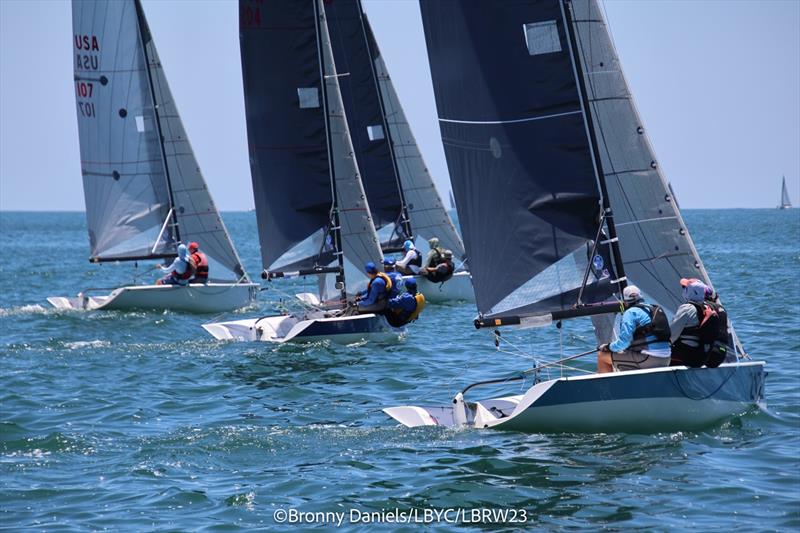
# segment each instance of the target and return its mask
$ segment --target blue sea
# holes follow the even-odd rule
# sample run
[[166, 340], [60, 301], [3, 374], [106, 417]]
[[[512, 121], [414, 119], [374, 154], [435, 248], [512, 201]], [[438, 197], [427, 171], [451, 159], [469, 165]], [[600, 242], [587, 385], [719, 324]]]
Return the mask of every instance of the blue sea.
[[[383, 407], [407, 404], [445, 404], [466, 384], [530, 367], [537, 358], [550, 359], [591, 349], [594, 341], [587, 323], [578, 320], [556, 329], [511, 333], [497, 351], [490, 333], [473, 329], [471, 305], [430, 306], [400, 344], [282, 346], [214, 341], [199, 326], [215, 317], [167, 312], [68, 312], [51, 310], [45, 297], [151, 279], [145, 265], [90, 265], [84, 214], [0, 212], [0, 528], [57, 531], [89, 530], [218, 531], [279, 528], [293, 514], [328, 530], [338, 525], [335, 513], [343, 513], [342, 530], [405, 529], [567, 529], [749, 531], [800, 530], [800, 210], [691, 210], [684, 213], [698, 249], [750, 355], [767, 362], [766, 405], [706, 431], [639, 435], [544, 435], [486, 431], [401, 428], [379, 411]], [[258, 275], [260, 264], [254, 213], [227, 213], [223, 215], [249, 273]], [[276, 284], [261, 293], [257, 307], [228, 315], [243, 317], [273, 311], [296, 285]], [[526, 518], [527, 524], [506, 522], [496, 513], [480, 524], [474, 509], [517, 511], [505, 518]], [[415, 525], [389, 523], [395, 510], [417, 512]], [[436, 510], [441, 521], [422, 524]], [[517, 383], [504, 392], [522, 392]]]

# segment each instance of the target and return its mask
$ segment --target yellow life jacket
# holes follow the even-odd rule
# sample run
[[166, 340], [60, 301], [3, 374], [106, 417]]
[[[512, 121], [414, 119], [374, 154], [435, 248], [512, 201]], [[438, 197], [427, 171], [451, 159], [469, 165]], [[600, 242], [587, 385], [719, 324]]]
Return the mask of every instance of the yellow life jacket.
[[367, 289], [367, 294], [369, 294], [373, 282], [377, 277], [381, 277], [385, 281], [386, 287], [386, 294], [382, 297], [388, 299], [390, 293], [392, 288], [392, 281], [390, 277], [386, 273], [382, 272], [378, 272], [376, 278], [371, 279], [368, 284]]
[[415, 311], [409, 316], [408, 321], [409, 322], [413, 321], [417, 319], [424, 308], [426, 303], [424, 295], [419, 292], [414, 296], [417, 304]]

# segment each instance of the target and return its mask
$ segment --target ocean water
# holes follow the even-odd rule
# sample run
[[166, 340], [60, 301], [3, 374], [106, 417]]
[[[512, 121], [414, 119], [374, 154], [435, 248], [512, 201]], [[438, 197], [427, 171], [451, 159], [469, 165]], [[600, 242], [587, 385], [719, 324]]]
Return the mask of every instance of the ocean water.
[[[404, 342], [393, 345], [315, 345], [303, 347], [214, 341], [199, 326], [213, 317], [166, 312], [63, 312], [48, 308], [47, 295], [73, 295], [85, 287], [110, 287], [131, 281], [135, 273], [131, 265], [90, 265], [82, 213], [0, 213], [0, 528], [50, 530], [244, 530], [279, 527], [280, 512], [345, 512], [342, 529], [372, 530], [363, 513], [415, 509], [422, 521], [425, 510], [474, 509], [513, 510], [528, 523], [482, 523], [445, 514], [452, 521], [427, 524], [450, 529], [492, 528], [694, 530], [798, 530], [800, 520], [800, 210], [686, 211], [690, 232], [750, 354], [769, 363], [765, 406], [706, 431], [639, 435], [541, 435], [506, 432], [400, 428], [380, 412], [381, 407], [416, 403], [445, 404], [463, 385], [532, 366], [532, 356], [549, 359], [590, 349], [594, 340], [585, 322], [568, 323], [564, 328], [514, 334], [496, 351], [491, 336], [471, 327], [472, 306], [429, 306]], [[249, 272], [260, 272], [254, 213], [225, 213], [225, 219]], [[258, 307], [238, 313], [241, 317], [274, 309], [294, 285], [263, 291]], [[142, 266], [137, 279], [152, 278]], [[528, 355], [515, 355], [512, 346], [521, 347]]]

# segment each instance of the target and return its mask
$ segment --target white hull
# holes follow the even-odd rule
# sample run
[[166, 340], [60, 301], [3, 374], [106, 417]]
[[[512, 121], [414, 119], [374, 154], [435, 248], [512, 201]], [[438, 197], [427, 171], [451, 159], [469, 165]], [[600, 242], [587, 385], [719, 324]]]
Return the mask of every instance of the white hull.
[[539, 433], [569, 432], [592, 433], [608, 433], [612, 432], [645, 433], [703, 429], [743, 412], [762, 401], [765, 375], [763, 362], [723, 364], [717, 369], [673, 367], [554, 379], [536, 384], [523, 395], [468, 402], [459, 394], [449, 407], [419, 407], [407, 406], [384, 409], [386, 413], [407, 427], [430, 426], [491, 428]]
[[392, 328], [383, 317], [372, 314], [345, 316], [328, 316], [320, 311], [299, 317], [294, 315], [281, 315], [205, 324], [202, 327], [215, 338], [221, 340], [256, 341], [279, 343], [293, 342], [298, 343], [316, 342], [326, 340], [341, 344], [350, 344], [367, 340], [379, 342], [390, 342], [398, 340], [405, 334], [405, 328]]
[[206, 284], [191, 284], [187, 286], [156, 285], [136, 286], [128, 286], [115, 289], [109, 294], [104, 296], [91, 296], [80, 294], [76, 298], [58, 297], [49, 297], [47, 302], [60, 309], [96, 310], [163, 309], [201, 313], [215, 313], [237, 309], [249, 305], [255, 301], [258, 293], [258, 285], [251, 283], [210, 283]]
[[434, 283], [422, 276], [414, 276], [417, 282], [418, 290], [424, 295], [427, 302], [432, 303], [440, 303], [461, 301], [475, 303], [475, 297], [470, 274], [465, 271], [460, 271], [455, 273], [449, 280], [443, 283]]

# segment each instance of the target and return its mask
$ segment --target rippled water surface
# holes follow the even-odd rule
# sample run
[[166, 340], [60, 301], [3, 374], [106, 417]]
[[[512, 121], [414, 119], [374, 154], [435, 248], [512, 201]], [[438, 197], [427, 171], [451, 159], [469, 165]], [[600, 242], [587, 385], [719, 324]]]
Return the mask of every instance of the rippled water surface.
[[[223, 530], [275, 527], [275, 509], [340, 512], [419, 508], [484, 508], [525, 510], [530, 523], [546, 528], [589, 528], [797, 530], [800, 521], [800, 210], [687, 211], [686, 218], [701, 254], [750, 354], [768, 362], [767, 406], [705, 432], [649, 435], [535, 435], [501, 432], [400, 428], [379, 411], [382, 407], [412, 403], [445, 403], [465, 384], [531, 366], [532, 359], [510, 353], [512, 344], [546, 359], [590, 349], [594, 338], [585, 323], [509, 336], [497, 352], [489, 334], [472, 329], [473, 306], [430, 306], [402, 344], [292, 347], [213, 341], [198, 325], [214, 317], [165, 312], [66, 312], [49, 309], [46, 296], [73, 295], [85, 287], [110, 287], [129, 282], [135, 273], [131, 265], [89, 265], [84, 216], [79, 213], [0, 213], [0, 527], [51, 529]], [[231, 212], [224, 216], [249, 272], [260, 271], [254, 215]], [[239, 313], [244, 316], [274, 309], [282, 295], [275, 288], [262, 292], [259, 306]], [[141, 265], [138, 279], [152, 278]], [[345, 527], [374, 528], [345, 521]], [[289, 294], [297, 287], [280, 285]]]

